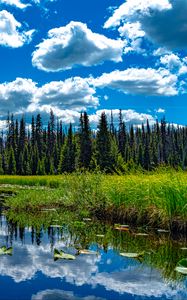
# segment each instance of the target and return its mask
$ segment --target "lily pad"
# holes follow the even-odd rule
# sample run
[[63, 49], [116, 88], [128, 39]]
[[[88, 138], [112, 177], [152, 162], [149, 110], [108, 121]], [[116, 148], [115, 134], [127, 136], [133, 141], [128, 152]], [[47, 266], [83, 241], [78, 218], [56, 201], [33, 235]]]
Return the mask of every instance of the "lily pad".
[[13, 248], [11, 247], [7, 248], [6, 246], [2, 246], [1, 248], [0, 246], [0, 255], [12, 255]]
[[187, 258], [183, 258], [185, 259], [181, 259], [178, 263], [178, 265], [183, 267], [187, 268]]
[[144, 256], [145, 253], [143, 252], [139, 253], [120, 253], [120, 255], [128, 258], [139, 258], [143, 256]]
[[125, 224], [115, 224], [114, 227], [127, 228], [129, 228], [129, 225]]
[[187, 268], [181, 267], [179, 266], [175, 268], [176, 271], [182, 274], [187, 275]]
[[139, 236], [148, 236], [148, 234], [146, 233], [137, 233], [134, 235]]
[[60, 259], [71, 260], [75, 260], [76, 258], [75, 256], [64, 252], [61, 250], [59, 251], [58, 249], [54, 249], [54, 258], [55, 260]]
[[87, 249], [82, 249], [78, 251], [79, 254], [83, 254], [90, 255], [97, 254], [97, 252], [96, 251], [92, 251]]
[[182, 274], [187, 275], [187, 259], [185, 258], [183, 259], [181, 259], [178, 263], [177, 267], [175, 269], [176, 271]]
[[114, 227], [116, 230], [123, 231], [129, 231], [129, 225], [127, 225], [115, 224]]

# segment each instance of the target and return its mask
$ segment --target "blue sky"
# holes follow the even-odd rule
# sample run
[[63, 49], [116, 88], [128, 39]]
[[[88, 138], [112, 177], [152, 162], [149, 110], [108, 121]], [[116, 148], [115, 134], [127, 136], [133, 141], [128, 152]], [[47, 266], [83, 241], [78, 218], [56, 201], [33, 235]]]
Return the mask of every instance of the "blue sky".
[[0, 0], [0, 126], [3, 127], [7, 116], [7, 111], [13, 112], [18, 118], [24, 113], [29, 121], [32, 114], [40, 113], [46, 118], [51, 108], [57, 116], [66, 124], [70, 122], [77, 124], [80, 111], [87, 110], [90, 115], [91, 124], [95, 125], [102, 110], [106, 110], [108, 117], [112, 109], [116, 123], [118, 118], [118, 109], [122, 109], [125, 122], [129, 123], [140, 124], [148, 119], [152, 123], [165, 115], [168, 122], [183, 125], [187, 123], [186, 110], [187, 112], [186, 92], [187, 58], [186, 50], [187, 40], [187, 0], [92, 0]]

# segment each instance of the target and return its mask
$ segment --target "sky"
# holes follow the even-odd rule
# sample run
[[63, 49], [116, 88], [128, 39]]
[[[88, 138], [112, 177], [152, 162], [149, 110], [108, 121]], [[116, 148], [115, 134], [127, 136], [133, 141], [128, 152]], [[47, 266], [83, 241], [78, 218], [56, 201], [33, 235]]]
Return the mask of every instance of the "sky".
[[45, 123], [51, 109], [64, 124], [77, 124], [81, 111], [87, 111], [90, 116], [91, 125], [96, 126], [101, 112], [105, 111], [109, 118], [113, 110], [114, 122], [118, 122], [119, 109], [121, 109], [126, 123], [135, 125], [145, 123], [148, 119], [151, 125], [165, 116], [167, 122], [182, 125], [187, 125], [187, 103], [186, 99], [187, 87], [187, 0], [71, 0], [0, 0], [0, 129], [4, 126], [8, 111], [19, 118], [24, 114], [29, 123], [31, 116], [41, 112]]

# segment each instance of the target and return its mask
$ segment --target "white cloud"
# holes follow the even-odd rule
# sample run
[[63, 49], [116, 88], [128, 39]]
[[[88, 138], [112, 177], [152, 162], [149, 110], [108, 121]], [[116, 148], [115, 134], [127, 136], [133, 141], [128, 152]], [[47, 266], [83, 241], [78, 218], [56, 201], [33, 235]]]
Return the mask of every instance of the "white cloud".
[[147, 69], [130, 68], [123, 71], [116, 70], [110, 73], [104, 73], [102, 76], [95, 79], [90, 79], [96, 87], [102, 88], [106, 87], [118, 90], [126, 94], [148, 95], [159, 96], [163, 95], [166, 96], [173, 96], [179, 94], [176, 87], [177, 81], [177, 75], [171, 74], [168, 70], [164, 69], [159, 69], [157, 70], [149, 68]]
[[18, 8], [23, 9], [27, 7], [27, 6], [31, 6], [28, 4], [22, 3], [22, 1], [18, 0], [0, 0], [0, 3], [8, 5], [16, 6]]
[[95, 277], [92, 278], [92, 285], [99, 285], [104, 286], [107, 291], [114, 291], [120, 294], [129, 294], [136, 298], [136, 296], [147, 297], [153, 297], [161, 298], [161, 297], [165, 298], [175, 297], [177, 293], [175, 289], [174, 290], [168, 285], [164, 283], [158, 271], [149, 268], [144, 266], [144, 268], [138, 265], [130, 266], [119, 271], [115, 271], [110, 273], [105, 272], [97, 273]]
[[[123, 28], [124, 25], [129, 23], [140, 22], [141, 26], [141, 30], [145, 32], [145, 36], [149, 42], [153, 42], [156, 47], [165, 48], [170, 50], [183, 49], [187, 49], [187, 21], [186, 17], [187, 13], [187, 1], [185, 0], [176, 1], [174, 0], [132, 0], [128, 0], [116, 9], [111, 17], [104, 23], [104, 28], [119, 27]], [[138, 36], [138, 30], [137, 33]]]
[[17, 78], [16, 80], [12, 82], [4, 83], [0, 84], [0, 116], [4, 116], [6, 115], [8, 111], [17, 113], [21, 111], [25, 111], [27, 107], [32, 100], [33, 96], [37, 90], [36, 85], [31, 79], [29, 79]]
[[156, 113], [165, 113], [165, 109], [161, 108], [157, 108], [159, 109], [155, 110]]
[[[121, 110], [122, 115], [123, 119], [127, 126], [133, 125], [137, 125], [146, 124], [147, 120], [149, 120], [150, 125], [154, 124], [155, 122], [155, 120], [153, 116], [149, 114], [141, 113], [138, 112], [132, 109], [128, 109], [126, 110]], [[103, 109], [101, 110], [97, 110], [96, 113], [89, 116], [90, 122], [93, 127], [96, 127], [98, 124], [98, 122], [103, 111], [106, 115], [109, 122], [111, 117], [111, 112], [112, 110], [113, 120], [115, 125], [117, 126], [119, 123], [119, 109], [115, 109], [111, 110], [107, 109]]]
[[94, 87], [90, 87], [90, 86], [86, 79], [78, 77], [73, 78], [69, 78], [64, 81], [54, 81], [44, 85], [40, 88], [38, 90], [35, 96], [35, 101], [41, 105], [48, 105], [60, 107], [62, 109], [67, 108], [68, 105], [71, 109], [78, 110], [86, 110], [87, 107], [97, 107], [99, 104], [99, 99], [95, 96], [96, 92]]
[[89, 107], [96, 108], [99, 104], [99, 100], [96, 95], [96, 91], [94, 87], [90, 86], [88, 80], [78, 77], [66, 79], [65, 81], [57, 81], [51, 82], [40, 87], [37, 87], [36, 83], [30, 79], [18, 78], [14, 81], [0, 84], [0, 118], [6, 117], [8, 111], [17, 115], [24, 113], [31, 114], [35, 114], [41, 112], [44, 116], [50, 112], [51, 108], [58, 117], [63, 119], [65, 123], [70, 123], [68, 122], [76, 123], [80, 116], [78, 111], [85, 110]]
[[16, 20], [12, 14], [5, 10], [1, 10], [3, 11], [0, 11], [0, 45], [6, 46], [8, 47], [17, 48], [22, 46], [26, 43], [28, 43], [31, 41], [34, 30], [24, 31], [21, 30], [22, 24]]
[[103, 35], [94, 33], [84, 24], [80, 22], [75, 22], [71, 21], [67, 26], [53, 29], [48, 32], [48, 39], [46, 39], [37, 46], [37, 50], [35, 50], [33, 54], [32, 61], [33, 65], [39, 69], [53, 72], [70, 69], [77, 66], [90, 66], [97, 65], [102, 63], [106, 60], [110, 60], [116, 62], [122, 61], [122, 56], [124, 43], [120, 40], [113, 40], [108, 38]]
[[178, 75], [180, 75], [178, 76], [183, 75], [187, 73], [187, 65], [182, 65], [179, 70]]
[[170, 54], [172, 53], [165, 48], [163, 47], [161, 47], [153, 51], [153, 56], [160, 56], [168, 54]]
[[119, 28], [120, 35], [123, 37], [125, 37], [129, 39], [133, 39], [132, 40], [140, 37], [144, 37], [145, 36], [145, 32], [141, 29], [141, 25], [140, 22], [131, 23], [127, 22], [129, 23], [126, 23], [122, 26]]
[[[25, 113], [29, 116], [32, 114], [41, 113], [45, 120], [47, 120], [49, 111], [53, 109], [54, 113], [67, 124], [71, 122], [77, 124], [80, 116], [79, 115], [80, 111], [86, 110], [90, 108], [98, 109], [99, 105], [99, 90], [105, 88], [115, 89], [126, 94], [130, 94], [145, 95], [149, 96], [154, 95], [170, 96], [177, 95], [178, 91], [177, 90], [177, 76], [172, 74], [168, 70], [162, 69], [155, 70], [153, 69], [139, 69], [133, 68], [122, 71], [117, 70], [107, 74], [106, 73], [97, 78], [87, 78], [75, 77], [69, 78], [63, 81], [53, 81], [38, 87], [37, 84], [30, 79], [22, 78], [17, 78], [15, 81], [2, 83], [0, 85], [0, 116], [1, 120], [5, 119], [8, 111], [13, 112], [18, 118], [20, 114]], [[127, 110], [125, 115], [126, 122], [143, 123], [147, 118], [151, 120], [152, 116], [144, 114], [140, 114], [132, 110]], [[99, 111], [94, 115], [90, 115], [93, 122], [97, 120]], [[108, 101], [108, 96], [104, 94], [103, 98]]]
[[161, 57], [160, 58], [160, 64], [165, 66], [170, 71], [178, 75], [179, 76], [181, 76], [187, 73], [187, 62], [185, 57], [183, 58], [179, 57], [181, 56], [173, 53], [169, 53], [171, 54], [167, 54]]
[[143, 39], [145, 35], [145, 32], [142, 30], [140, 22], [134, 22], [132, 23], [128, 22], [126, 23], [118, 29], [120, 36], [126, 39], [127, 43], [125, 47], [124, 52], [125, 54], [131, 51], [136, 51], [134, 52], [142, 53], [146, 51], [142, 49], [142, 44], [144, 39]]
[[60, 290], [54, 289], [56, 290], [46, 290], [38, 292], [37, 294], [32, 296], [31, 300], [43, 300], [50, 299], [67, 300], [104, 300], [106, 299], [94, 296], [79, 297], [74, 295], [75, 294], [71, 291], [66, 291]]
[[127, 17], [131, 17], [137, 14], [145, 15], [149, 15], [149, 14], [151, 10], [155, 10], [159, 11], [171, 9], [172, 7], [169, 1], [167, 0], [161, 0], [163, 1], [157, 0], [128, 0], [113, 12], [115, 13], [105, 22], [104, 27], [105, 28], [115, 27], [120, 25], [122, 20], [123, 20]]
[[172, 70], [176, 68], [180, 68], [182, 64], [179, 57], [175, 54], [171, 53], [172, 54], [166, 55], [161, 57], [160, 60], [161, 64], [165, 65], [168, 69]]
[[109, 98], [109, 96], [108, 95], [104, 95], [104, 100], [106, 100], [106, 102]]
[[[25, 3], [26, 1], [23, 3], [22, 0], [0, 0], [0, 4], [11, 5], [9, 6], [14, 6], [20, 9], [24, 9], [30, 6], [32, 6], [32, 4], [30, 3], [38, 4], [38, 5], [42, 3], [42, 0], [30, 0], [30, 1], [28, 0], [29, 3]], [[55, 0], [43, 0], [46, 2], [53, 2], [57, 0]]]

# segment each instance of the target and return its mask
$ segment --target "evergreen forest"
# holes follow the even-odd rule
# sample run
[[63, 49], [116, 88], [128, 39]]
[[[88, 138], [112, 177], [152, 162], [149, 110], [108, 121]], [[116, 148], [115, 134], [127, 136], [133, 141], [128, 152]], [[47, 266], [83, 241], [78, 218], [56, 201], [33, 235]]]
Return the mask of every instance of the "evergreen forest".
[[176, 126], [167, 123], [165, 119], [150, 126], [149, 121], [141, 126], [126, 126], [122, 116], [122, 111], [119, 110], [119, 123], [114, 125], [112, 111], [110, 121], [104, 112], [101, 114], [96, 131], [91, 128], [88, 114], [85, 112], [81, 113], [78, 127], [76, 128], [70, 123], [68, 127], [63, 125], [54, 115], [53, 111], [51, 110], [47, 127], [43, 125], [41, 115], [33, 116], [30, 125], [26, 124], [24, 115], [19, 121], [8, 114], [6, 130], [1, 133], [0, 142], [0, 174], [19, 175], [37, 175], [71, 173], [75, 171], [99, 171], [107, 173], [114, 173], [121, 174], [126, 173], [132, 170], [153, 170], [160, 166], [169, 166], [178, 169], [185, 169], [187, 166], [187, 127]]

